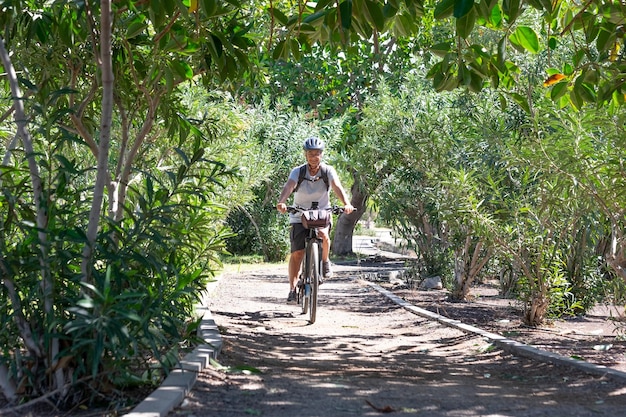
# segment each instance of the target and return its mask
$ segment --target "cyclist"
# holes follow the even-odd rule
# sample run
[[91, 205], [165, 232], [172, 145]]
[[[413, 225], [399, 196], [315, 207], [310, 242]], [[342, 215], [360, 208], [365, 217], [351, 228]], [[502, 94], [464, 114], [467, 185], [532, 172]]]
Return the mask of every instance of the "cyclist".
[[[276, 207], [280, 213], [285, 213], [287, 209], [286, 202], [292, 193], [294, 194], [294, 205], [306, 208], [311, 208], [313, 202], [317, 202], [320, 209], [327, 209], [331, 208], [329, 195], [331, 187], [344, 206], [344, 212], [349, 215], [354, 209], [348, 199], [345, 191], [334, 168], [322, 162], [322, 158], [325, 145], [323, 141], [316, 137], [310, 137], [304, 141], [303, 147], [306, 163], [303, 167], [304, 178], [300, 176], [301, 166], [293, 168], [280, 194]], [[289, 261], [288, 270], [290, 289], [287, 302], [296, 302], [296, 285], [302, 260], [304, 256], [305, 242], [308, 231], [302, 224], [299, 215], [290, 214], [291, 231], [290, 229], [291, 253]], [[322, 274], [324, 278], [333, 277], [329, 258], [330, 250], [329, 227], [318, 229], [318, 235], [322, 240]]]

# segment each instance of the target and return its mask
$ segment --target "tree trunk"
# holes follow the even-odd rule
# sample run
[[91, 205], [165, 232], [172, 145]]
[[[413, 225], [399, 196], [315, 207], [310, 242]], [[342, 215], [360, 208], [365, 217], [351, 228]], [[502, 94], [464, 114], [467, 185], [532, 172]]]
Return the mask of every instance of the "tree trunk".
[[455, 272], [454, 270], [455, 279], [454, 288], [450, 294], [450, 298], [455, 301], [468, 301], [471, 288], [480, 272], [485, 265], [492, 256], [493, 250], [489, 248], [483, 252], [483, 240], [474, 241], [471, 236], [467, 236], [463, 248], [455, 251]]
[[351, 189], [351, 203], [357, 210], [349, 215], [343, 213], [339, 218], [336, 225], [332, 246], [332, 253], [336, 256], [343, 256], [353, 254], [352, 241], [354, 228], [358, 221], [364, 214], [367, 201], [369, 196], [360, 182], [357, 176], [353, 174], [354, 183]]
[[[31, 136], [27, 126], [28, 120], [25, 113], [22, 93], [19, 87], [18, 79], [9, 54], [5, 47], [4, 39], [0, 37], [0, 59], [8, 79], [13, 99], [13, 104], [17, 129], [17, 135], [21, 139], [28, 164], [35, 208], [40, 252], [39, 257], [39, 262], [41, 270], [41, 278], [40, 285], [42, 294], [45, 317], [45, 323], [29, 323], [25, 315], [18, 290], [11, 279], [10, 271], [3, 266], [0, 272], [0, 279], [8, 291], [14, 312], [14, 317], [25, 345], [36, 359], [44, 359], [48, 366], [58, 354], [56, 340], [52, 340], [49, 351], [46, 353], [46, 342], [44, 336], [40, 334], [42, 328], [48, 329], [54, 322], [54, 288], [49, 266], [48, 255], [48, 240], [46, 232], [48, 221], [47, 209], [36, 156]], [[2, 384], [4, 393], [9, 399], [15, 396], [14, 381], [10, 380], [3, 371]], [[57, 372], [57, 386], [61, 381]]]
[[113, 81], [114, 83], [112, 64], [112, 13], [110, 0], [101, 0], [101, 17], [100, 50], [102, 89], [102, 111], [100, 125], [100, 138], [98, 150], [96, 182], [93, 191], [93, 197], [86, 236], [88, 241], [83, 250], [82, 268], [82, 282], [91, 282], [91, 261], [96, 239], [100, 224], [100, 220], [104, 198], [104, 191], [109, 175], [109, 153], [113, 103]]

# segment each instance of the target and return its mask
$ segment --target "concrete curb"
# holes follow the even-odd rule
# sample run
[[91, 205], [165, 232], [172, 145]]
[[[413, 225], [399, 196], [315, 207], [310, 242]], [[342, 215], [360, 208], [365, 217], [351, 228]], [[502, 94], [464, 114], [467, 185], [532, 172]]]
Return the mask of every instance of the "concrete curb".
[[124, 417], [165, 417], [176, 407], [181, 404], [197, 380], [197, 375], [210, 365], [211, 359], [216, 359], [222, 347], [222, 339], [218, 328], [209, 311], [206, 307], [198, 332], [199, 337], [206, 342], [197, 347], [180, 361], [180, 367], [171, 371], [162, 384], [140, 403], [129, 413]]
[[464, 324], [457, 320], [450, 319], [430, 311], [415, 306], [406, 301], [389, 291], [374, 283], [368, 282], [369, 287], [370, 286], [400, 306], [413, 313], [463, 331], [476, 334], [491, 340], [494, 344], [502, 349], [521, 356], [545, 362], [573, 367], [593, 375], [610, 377], [621, 382], [626, 382], [626, 372], [619, 371], [605, 366], [598, 365], [549, 352], [506, 338], [498, 334], [488, 332], [476, 327]]

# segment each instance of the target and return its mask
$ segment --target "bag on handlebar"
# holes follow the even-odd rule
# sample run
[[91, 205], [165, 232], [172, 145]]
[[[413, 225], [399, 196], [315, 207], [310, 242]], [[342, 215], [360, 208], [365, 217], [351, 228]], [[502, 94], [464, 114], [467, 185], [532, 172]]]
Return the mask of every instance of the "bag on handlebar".
[[303, 226], [308, 229], [315, 228], [321, 228], [328, 227], [331, 223], [331, 215], [328, 210], [318, 209], [312, 209], [303, 212], [301, 219]]

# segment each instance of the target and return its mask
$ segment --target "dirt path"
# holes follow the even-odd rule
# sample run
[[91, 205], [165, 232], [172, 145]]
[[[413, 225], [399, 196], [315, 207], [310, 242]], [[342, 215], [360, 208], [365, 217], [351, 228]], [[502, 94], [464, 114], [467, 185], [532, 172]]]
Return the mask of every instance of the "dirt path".
[[171, 412], [170, 416], [217, 416], [224, 417], [257, 415], [281, 417], [308, 416], [374, 416], [383, 413], [437, 417], [502, 416], [537, 416], [564, 417], [624, 415], [626, 408], [626, 384], [614, 380], [591, 376], [580, 371], [516, 357], [491, 346], [487, 340], [423, 319], [404, 310], [355, 278], [360, 273], [357, 267], [336, 268], [336, 279], [321, 286], [317, 323], [309, 325], [296, 306], [285, 304], [287, 292], [284, 268], [236, 275], [225, 276], [212, 294], [210, 308], [217, 324], [221, 327], [224, 345], [218, 360], [226, 369], [211, 368], [201, 374], [192, 392], [181, 406]]

